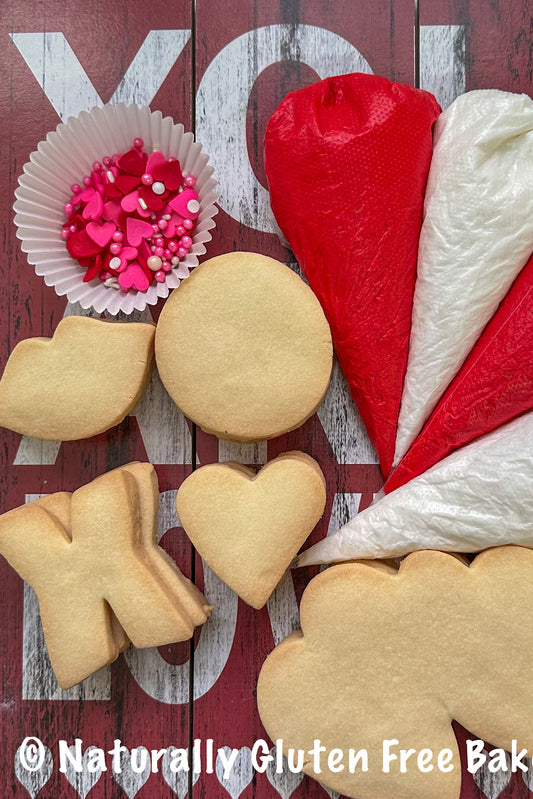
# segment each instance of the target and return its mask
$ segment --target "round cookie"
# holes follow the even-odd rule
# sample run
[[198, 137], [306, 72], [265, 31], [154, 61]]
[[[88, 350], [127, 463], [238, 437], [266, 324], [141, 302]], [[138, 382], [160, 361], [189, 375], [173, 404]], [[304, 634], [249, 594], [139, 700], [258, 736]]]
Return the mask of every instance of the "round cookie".
[[231, 440], [250, 441], [271, 438], [298, 427], [319, 407], [328, 387], [332, 363], [332, 345], [329, 327], [318, 301], [305, 283], [286, 266], [275, 260], [255, 253], [235, 252], [212, 258], [196, 268], [172, 295], [163, 308], [156, 331], [156, 361], [163, 384], [178, 407], [205, 431]]

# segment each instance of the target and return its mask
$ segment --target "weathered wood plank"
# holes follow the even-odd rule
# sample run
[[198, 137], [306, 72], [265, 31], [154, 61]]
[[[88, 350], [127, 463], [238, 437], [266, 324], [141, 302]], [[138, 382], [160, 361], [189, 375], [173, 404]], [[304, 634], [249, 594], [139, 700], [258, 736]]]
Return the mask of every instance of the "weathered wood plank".
[[[143, 3], [138, 0], [121, 0], [115, 3], [91, 0], [80, 6], [49, 0], [29, 4], [16, 0], [4, 2], [0, 23], [0, 71], [9, 90], [0, 96], [0, 108], [4, 122], [0, 158], [4, 190], [0, 198], [0, 216], [4, 256], [0, 285], [4, 301], [0, 310], [0, 359], [2, 367], [16, 342], [31, 335], [50, 335], [64, 314], [78, 313], [34, 275], [16, 241], [11, 209], [16, 180], [32, 149], [64, 117], [108, 100], [147, 103], [191, 128], [191, 7], [189, 1]], [[3, 744], [1, 754], [1, 797], [26, 797], [40, 790], [39, 797], [107, 796], [111, 799], [136, 796], [183, 797], [187, 792], [187, 778], [173, 774], [166, 755], [158, 774], [134, 773], [125, 759], [122, 775], [105, 772], [88, 773], [86, 759], [83, 774], [59, 773], [57, 741], [83, 739], [84, 750], [92, 744], [109, 750], [117, 737], [130, 749], [137, 745], [157, 749], [170, 745], [187, 748], [189, 733], [189, 644], [130, 655], [68, 693], [58, 690], [44, 650], [34, 595], [2, 560], [0, 588], [2, 681], [0, 723]], [[2, 430], [1, 465], [1, 512], [23, 503], [25, 496], [74, 489], [104, 471], [134, 459], [151, 460], [157, 466], [163, 493], [160, 522], [163, 544], [189, 573], [191, 546], [177, 524], [172, 508], [176, 488], [191, 468], [191, 432], [154, 376], [148, 392], [129, 418], [112, 431], [89, 440], [62, 444], [36, 442]], [[26, 735], [38, 735], [48, 748], [43, 770], [33, 775], [14, 763], [18, 746]]]
[[[296, 267], [291, 253], [282, 246], [272, 223], [262, 163], [262, 141], [267, 120], [286, 93], [328, 75], [354, 71], [370, 71], [412, 81], [414, 8], [411, 3], [336, 2], [335, 7], [292, 3], [218, 3], [197, 2], [197, 126], [199, 138], [212, 155], [221, 188], [221, 210], [211, 254], [236, 249], [260, 251]], [[222, 672], [210, 691], [199, 697], [195, 687], [209, 679], [210, 670], [195, 663], [194, 738], [215, 737], [216, 745], [240, 748], [239, 769], [224, 781], [219, 766], [212, 775], [201, 774], [193, 791], [194, 797], [219, 795], [221, 784], [231, 797], [267, 799], [274, 797], [324, 797], [328, 794], [317, 782], [289, 774], [251, 774], [249, 748], [264, 735], [255, 704], [255, 685], [262, 662], [273, 646], [298, 625], [298, 603], [310, 573], [295, 572], [286, 576], [263, 610], [257, 612], [238, 601], [236, 624], [217, 609], [208, 624], [232, 625], [233, 645]], [[355, 503], [368, 504], [381, 485], [379, 469], [340, 370], [335, 367], [331, 388], [321, 410], [299, 430], [265, 444], [268, 460], [289, 449], [301, 449], [318, 459], [328, 481], [328, 503], [324, 518], [313, 536], [322, 537]], [[247, 463], [262, 462], [253, 449], [221, 444], [198, 432], [198, 452], [201, 463], [229, 457]], [[201, 581], [202, 565], [198, 559], [197, 572]]]

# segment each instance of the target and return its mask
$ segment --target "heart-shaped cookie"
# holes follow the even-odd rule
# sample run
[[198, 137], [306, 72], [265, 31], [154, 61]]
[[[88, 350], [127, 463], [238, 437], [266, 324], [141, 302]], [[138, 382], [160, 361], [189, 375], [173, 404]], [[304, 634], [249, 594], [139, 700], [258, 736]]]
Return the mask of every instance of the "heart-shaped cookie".
[[211, 569], [248, 604], [256, 608], [262, 607], [279, 582], [294, 556], [323, 514], [326, 498], [325, 480], [317, 463], [309, 456], [300, 452], [289, 452], [268, 463], [256, 474], [250, 469], [237, 463], [209, 464], [193, 472], [184, 482], [179, 490], [176, 503], [179, 519], [194, 545]]

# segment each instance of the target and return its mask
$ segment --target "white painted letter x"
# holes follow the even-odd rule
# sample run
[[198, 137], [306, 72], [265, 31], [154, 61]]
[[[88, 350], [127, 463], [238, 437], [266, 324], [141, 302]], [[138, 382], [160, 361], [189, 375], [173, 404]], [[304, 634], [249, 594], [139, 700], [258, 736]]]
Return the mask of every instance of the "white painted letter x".
[[[62, 32], [11, 33], [11, 38], [62, 121], [94, 106], [104, 105], [102, 101]], [[190, 38], [190, 29], [180, 30], [150, 30], [112, 97], [111, 102], [137, 103], [147, 107], [153, 99]]]

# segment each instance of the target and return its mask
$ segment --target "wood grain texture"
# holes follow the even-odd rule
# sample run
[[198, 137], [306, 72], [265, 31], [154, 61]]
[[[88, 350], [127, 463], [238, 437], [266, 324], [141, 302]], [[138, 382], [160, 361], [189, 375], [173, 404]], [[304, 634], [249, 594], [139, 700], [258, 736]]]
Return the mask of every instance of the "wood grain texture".
[[[213, 159], [222, 191], [221, 208], [208, 256], [236, 249], [259, 251], [299, 268], [278, 237], [268, 208], [262, 158], [262, 141], [267, 119], [286, 93], [337, 70], [364, 69], [412, 84], [414, 77], [414, 0], [262, 0], [197, 0], [194, 30], [190, 2], [87, 0], [81, 7], [62, 0], [38, 0], [30, 5], [20, 0], [4, 0], [0, 25], [0, 74], [7, 76], [0, 100], [3, 122], [0, 173], [4, 190], [0, 197], [0, 218], [4, 259], [0, 277], [0, 360], [3, 365], [17, 341], [32, 335], [51, 335], [62, 315], [82, 312], [59, 298], [34, 275], [16, 241], [11, 208], [17, 177], [36, 144], [66, 115], [109, 99], [145, 102], [193, 128]], [[61, 737], [109, 748], [117, 737], [129, 747], [187, 747], [192, 740], [214, 738], [215, 747], [240, 749], [232, 776], [224, 780], [219, 757], [212, 772], [191, 778], [191, 799], [229, 797], [247, 799], [315, 799], [336, 795], [300, 774], [252, 773], [249, 747], [265, 734], [256, 711], [255, 686], [261, 664], [272, 647], [299, 625], [298, 604], [307, 581], [317, 570], [289, 573], [260, 612], [248, 608], [196, 557], [197, 581], [218, 609], [195, 638], [193, 683], [189, 684], [189, 646], [129, 652], [115, 664], [65, 696], [56, 685], [44, 649], [34, 595], [3, 561], [0, 565], [0, 650], [2, 659], [0, 705], [0, 797], [66, 797], [164, 799], [189, 794], [187, 775], [172, 773], [168, 751], [157, 774], [133, 770], [124, 757], [122, 774], [88, 771], [86, 755], [83, 775], [58, 772], [57, 743]], [[190, 546], [174, 514], [175, 491], [194, 465], [231, 459], [257, 466], [289, 449], [303, 449], [319, 461], [328, 482], [328, 504], [311, 542], [331, 532], [372, 501], [382, 482], [377, 462], [339, 369], [335, 367], [329, 393], [319, 412], [300, 429], [272, 441], [245, 446], [223, 442], [194, 429], [174, 407], [156, 375], [132, 415], [112, 431], [84, 442], [39, 442], [2, 430], [0, 511], [22, 504], [28, 496], [73, 489], [104, 471], [136, 458], [156, 464], [161, 490], [160, 535], [163, 547], [190, 573]], [[531, 20], [527, 0], [510, 4], [502, 0], [420, 0], [420, 85], [434, 92], [445, 106], [465, 88], [494, 87], [532, 93]], [[475, 778], [464, 771], [461, 799], [529, 798], [532, 774], [495, 777], [485, 770]], [[26, 735], [39, 735], [47, 747], [42, 771], [32, 774], [15, 765], [18, 746]], [[462, 756], [468, 733], [456, 726]], [[149, 313], [156, 321], [161, 305]]]
[[[0, 99], [4, 119], [1, 154], [2, 195], [0, 205], [4, 258], [0, 279], [3, 298], [0, 341], [2, 366], [16, 342], [30, 335], [50, 335], [64, 314], [79, 313], [79, 308], [67, 306], [33, 274], [16, 240], [11, 208], [17, 176], [38, 142], [64, 117], [110, 99], [147, 103], [191, 127], [191, 11], [189, 2], [121, 2], [110, 4], [98, 0], [75, 6], [59, 0], [31, 4], [10, 0], [3, 4], [0, 26], [0, 69], [9, 92]], [[120, 661], [66, 694], [59, 691], [48, 663], [34, 595], [2, 561], [0, 595], [3, 682], [0, 714], [2, 797], [58, 797], [112, 797], [136, 796], [184, 797], [189, 787], [170, 770], [167, 756], [158, 774], [134, 773], [125, 761], [123, 774], [88, 773], [86, 757], [83, 774], [59, 773], [57, 741], [82, 738], [85, 748], [92, 744], [109, 749], [117, 737], [130, 749], [137, 745], [158, 749], [163, 746], [189, 747], [189, 645], [168, 647]], [[170, 509], [177, 488], [191, 468], [191, 432], [185, 421], [170, 404], [155, 375], [149, 390], [132, 415], [114, 430], [89, 440], [65, 444], [41, 443], [2, 430], [1, 511], [24, 503], [25, 496], [74, 489], [104, 471], [134, 459], [150, 460], [158, 466], [162, 494], [161, 529], [163, 545], [178, 561], [186, 573], [190, 572], [190, 545]], [[15, 766], [17, 748], [26, 735], [38, 735], [48, 747], [44, 770], [34, 775]], [[158, 419], [169, 420], [164, 433]]]

